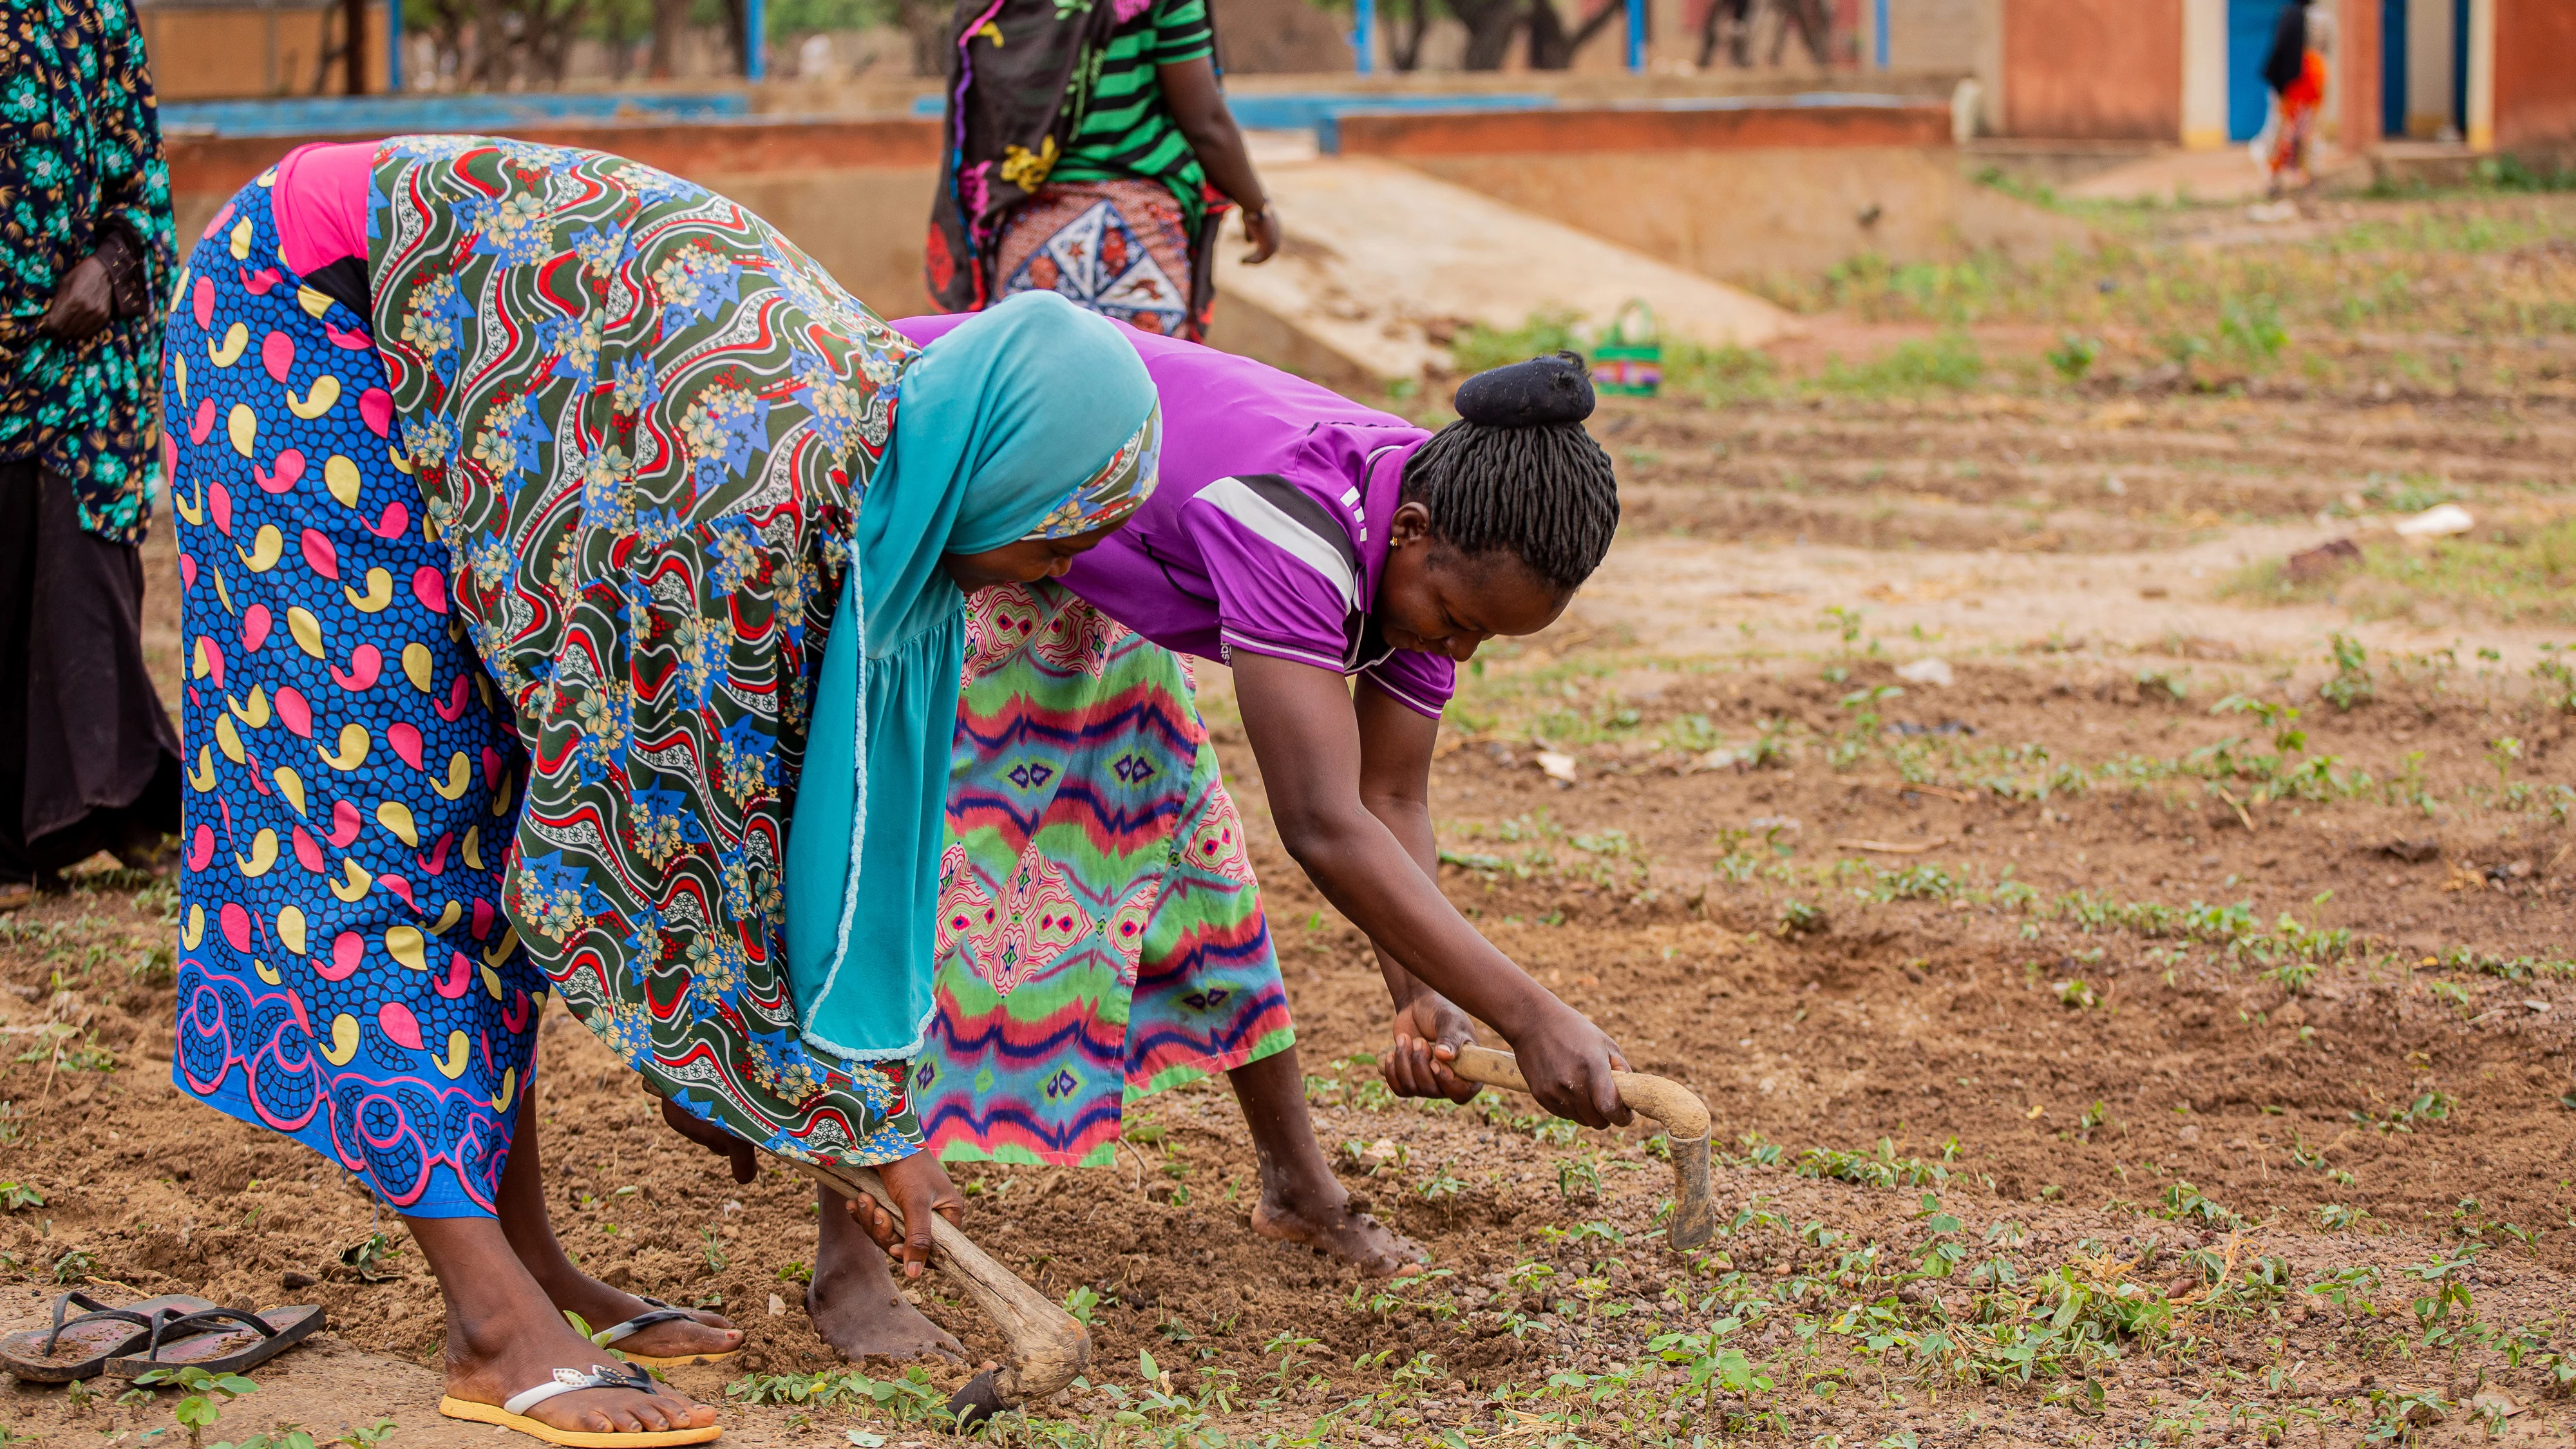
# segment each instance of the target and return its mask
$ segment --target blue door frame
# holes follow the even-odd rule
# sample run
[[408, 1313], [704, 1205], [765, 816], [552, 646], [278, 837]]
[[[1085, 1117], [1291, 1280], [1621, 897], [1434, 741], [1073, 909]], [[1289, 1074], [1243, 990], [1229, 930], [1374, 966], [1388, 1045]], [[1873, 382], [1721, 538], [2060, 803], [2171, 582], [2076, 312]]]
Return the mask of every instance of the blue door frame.
[[2407, 72], [2408, 42], [2408, 0], [2382, 0], [2380, 22], [2382, 46], [2382, 135], [2401, 139], [2406, 133], [2409, 95]]
[[2229, 0], [2227, 33], [2228, 133], [2231, 141], [2248, 141], [2261, 132], [2271, 110], [2271, 96], [2261, 72], [2279, 17], [2295, 0]]
[[2453, 125], [2462, 138], [2467, 136], [2468, 55], [2469, 49], [2470, 0], [2453, 0], [2451, 113]]

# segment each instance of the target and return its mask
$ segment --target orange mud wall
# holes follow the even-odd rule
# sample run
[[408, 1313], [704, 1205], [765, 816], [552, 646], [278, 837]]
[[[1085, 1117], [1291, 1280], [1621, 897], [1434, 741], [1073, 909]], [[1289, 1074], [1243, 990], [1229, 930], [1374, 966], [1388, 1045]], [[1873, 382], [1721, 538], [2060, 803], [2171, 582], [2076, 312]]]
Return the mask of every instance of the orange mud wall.
[[2500, 149], [2576, 153], [2576, 0], [2495, 0], [2493, 107], [2496, 146]]
[[2373, 149], [2383, 140], [2381, 0], [2342, 0], [2337, 12], [2339, 73], [2334, 80], [2334, 93], [2340, 98], [2336, 142], [2346, 153]]
[[2183, 0], [2003, 0], [2004, 131], [2009, 135], [2034, 138], [2174, 141], [2181, 135], [2183, 106]]
[[[907, 119], [740, 125], [618, 125], [533, 128], [520, 133], [525, 140], [614, 151], [717, 190], [761, 215], [833, 274], [854, 295], [889, 318], [930, 310], [922, 274], [923, 247], [939, 150], [937, 121]], [[168, 139], [174, 207], [180, 236], [189, 244], [231, 194], [292, 148], [317, 137], [206, 138], [181, 136]]]
[[1706, 276], [1731, 281], [1816, 272], [1865, 253], [1903, 261], [1952, 260], [1968, 249], [1990, 246], [2043, 254], [2060, 241], [2081, 242], [2082, 227], [1977, 187], [1962, 176], [1945, 104], [1889, 107], [1620, 110], [1344, 117], [1339, 124], [1342, 153], [1394, 161]]
[[[142, 8], [137, 11], [157, 98], [164, 101], [278, 96], [337, 95], [345, 93], [345, 62], [335, 58], [323, 70], [320, 57], [339, 39], [340, 17], [334, 8], [280, 8], [263, 9]], [[366, 11], [366, 73], [369, 92], [383, 93], [387, 78], [386, 12], [382, 4], [371, 4]]]

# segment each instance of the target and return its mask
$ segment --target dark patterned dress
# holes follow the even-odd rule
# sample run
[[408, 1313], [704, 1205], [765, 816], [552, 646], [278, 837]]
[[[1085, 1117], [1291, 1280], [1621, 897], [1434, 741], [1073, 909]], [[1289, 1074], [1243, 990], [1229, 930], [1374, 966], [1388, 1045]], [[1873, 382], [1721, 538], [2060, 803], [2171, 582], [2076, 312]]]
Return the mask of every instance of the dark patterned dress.
[[[119, 542], [138, 542], [149, 525], [149, 488], [160, 476], [155, 389], [161, 354], [163, 299], [175, 266], [168, 179], [141, 36], [126, 0], [0, 0], [0, 463], [31, 459], [74, 485], [80, 527]], [[87, 338], [68, 343], [40, 335], [38, 326], [62, 277], [95, 252], [110, 233], [121, 233], [139, 274], [132, 283], [146, 303]]]
[[[164, 301], [174, 267], [169, 196], [151, 81], [128, 0], [0, 0], [0, 891], [43, 880], [104, 848], [142, 860], [178, 822], [178, 745], [143, 660], [140, 617], [146, 581], [137, 546], [149, 527], [150, 489], [162, 471], [156, 399]], [[104, 326], [82, 337], [46, 335], [43, 320], [65, 280], [94, 259], [113, 303]]]

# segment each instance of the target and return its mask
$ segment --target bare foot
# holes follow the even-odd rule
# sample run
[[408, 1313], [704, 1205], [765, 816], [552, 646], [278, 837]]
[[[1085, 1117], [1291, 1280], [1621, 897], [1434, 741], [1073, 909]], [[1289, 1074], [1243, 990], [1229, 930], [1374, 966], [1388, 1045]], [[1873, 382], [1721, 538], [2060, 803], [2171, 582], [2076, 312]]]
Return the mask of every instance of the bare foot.
[[849, 1363], [875, 1357], [900, 1362], [939, 1356], [964, 1363], [964, 1347], [897, 1292], [885, 1255], [848, 1216], [837, 1195], [825, 1190], [819, 1194], [821, 1224], [814, 1275], [805, 1295], [808, 1314], [819, 1336]]
[[[557, 1367], [585, 1372], [607, 1357], [555, 1317], [550, 1331], [541, 1323], [517, 1325], [519, 1331], [498, 1334], [498, 1350], [485, 1357], [460, 1348], [460, 1340], [484, 1339], [483, 1333], [451, 1334], [446, 1354], [446, 1394], [466, 1402], [498, 1406], [520, 1393], [548, 1382]], [[526, 1416], [557, 1429], [603, 1433], [638, 1433], [703, 1427], [715, 1423], [717, 1412], [664, 1387], [652, 1393], [626, 1388], [601, 1388], [566, 1393], [537, 1403]]]
[[[740, 1348], [745, 1336], [720, 1315], [703, 1310], [689, 1310], [689, 1319], [658, 1322], [610, 1345], [621, 1353], [659, 1359], [720, 1355]], [[595, 1333], [653, 1310], [653, 1304], [576, 1271], [543, 1285], [556, 1310], [576, 1313]]]
[[1328, 1190], [1306, 1194], [1268, 1187], [1251, 1215], [1255, 1231], [1272, 1239], [1305, 1244], [1376, 1277], [1399, 1276], [1428, 1261], [1427, 1252], [1366, 1213], [1352, 1209], [1346, 1192], [1336, 1184]]

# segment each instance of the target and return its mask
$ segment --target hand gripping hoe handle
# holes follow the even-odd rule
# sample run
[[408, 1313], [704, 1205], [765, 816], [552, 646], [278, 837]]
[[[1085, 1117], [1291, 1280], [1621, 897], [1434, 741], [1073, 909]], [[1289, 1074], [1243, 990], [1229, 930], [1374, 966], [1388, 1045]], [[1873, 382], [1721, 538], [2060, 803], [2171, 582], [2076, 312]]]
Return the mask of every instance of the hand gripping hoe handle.
[[[972, 1379], [948, 1402], [961, 1430], [1002, 1408], [1046, 1398], [1071, 1382], [1086, 1366], [1091, 1348], [1087, 1331], [1063, 1308], [984, 1253], [957, 1227], [934, 1215], [932, 1222], [937, 1267], [958, 1285], [1002, 1330], [1008, 1344], [1007, 1362]], [[872, 1196], [900, 1219], [901, 1210], [874, 1170], [863, 1167], [836, 1167], [781, 1158], [783, 1162], [847, 1199]]]
[[[1679, 1083], [1656, 1076], [1618, 1071], [1613, 1078], [1623, 1103], [1632, 1110], [1664, 1125], [1676, 1178], [1675, 1208], [1667, 1227], [1667, 1243], [1676, 1250], [1695, 1249], [1714, 1236], [1715, 1218], [1710, 1179], [1711, 1114], [1699, 1098]], [[1511, 1053], [1471, 1045], [1462, 1047], [1450, 1070], [1466, 1080], [1525, 1093], [1532, 1091]]]

